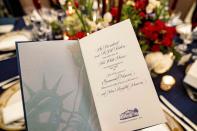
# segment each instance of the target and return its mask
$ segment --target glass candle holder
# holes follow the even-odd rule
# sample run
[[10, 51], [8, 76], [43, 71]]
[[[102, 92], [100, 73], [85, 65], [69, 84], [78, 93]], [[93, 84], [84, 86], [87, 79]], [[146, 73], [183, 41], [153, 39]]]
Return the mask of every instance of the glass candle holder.
[[171, 89], [175, 84], [176, 83], [175, 78], [169, 75], [164, 75], [166, 76], [163, 76], [161, 81], [160, 88], [165, 91], [167, 91]]

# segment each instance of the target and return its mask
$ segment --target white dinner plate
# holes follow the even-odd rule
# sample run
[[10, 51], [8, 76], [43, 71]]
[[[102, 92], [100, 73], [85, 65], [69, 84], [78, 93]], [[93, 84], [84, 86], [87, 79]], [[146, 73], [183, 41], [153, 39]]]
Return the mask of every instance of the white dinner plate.
[[32, 39], [32, 37], [31, 32], [27, 31], [19, 31], [17, 32], [12, 32], [1, 36], [0, 39], [0, 51], [12, 51], [16, 49], [15, 44], [15, 42], [27, 41], [31, 41]]
[[7, 33], [11, 31], [12, 31], [12, 30], [14, 27], [14, 25], [10, 24], [8, 25], [0, 25], [0, 33]]
[[[1, 93], [0, 100], [0, 108], [2, 109], [15, 103], [22, 101], [21, 95], [20, 84], [21, 83], [18, 83], [12, 86], [8, 89], [2, 94]], [[4, 124], [3, 120], [3, 116], [1, 111], [0, 118], [0, 129], [8, 130], [11, 131], [15, 131], [24, 130], [25, 128], [25, 126], [24, 119], [19, 120], [9, 124]], [[12, 110], [15, 111], [17, 110]]]

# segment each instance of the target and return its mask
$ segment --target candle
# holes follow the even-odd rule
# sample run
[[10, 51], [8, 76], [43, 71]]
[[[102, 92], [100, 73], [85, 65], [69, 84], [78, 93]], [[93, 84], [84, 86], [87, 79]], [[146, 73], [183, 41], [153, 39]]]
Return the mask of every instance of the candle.
[[169, 75], [166, 75], [162, 77], [162, 82], [161, 80], [160, 88], [165, 91], [167, 91], [171, 89], [175, 84], [176, 83], [175, 78]]

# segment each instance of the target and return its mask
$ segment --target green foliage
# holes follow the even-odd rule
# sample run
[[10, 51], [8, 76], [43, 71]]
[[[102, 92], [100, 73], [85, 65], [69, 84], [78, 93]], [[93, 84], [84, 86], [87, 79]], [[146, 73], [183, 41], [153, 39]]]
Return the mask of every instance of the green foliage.
[[59, 32], [61, 29], [61, 25], [57, 22], [55, 21], [51, 23], [52, 31], [55, 32]]
[[141, 17], [139, 15], [139, 11], [136, 10], [136, 8], [135, 10], [133, 6], [129, 5], [125, 5], [127, 4], [123, 5], [121, 17], [121, 20], [130, 19], [133, 26], [136, 31], [138, 29], [140, 24], [141, 24], [142, 20], [141, 22]]
[[176, 51], [174, 47], [170, 49], [173, 53], [175, 57], [175, 60], [178, 61], [181, 59], [182, 55], [178, 52]]
[[[83, 31], [85, 32], [89, 32], [90, 31], [90, 27], [88, 25], [85, 20], [85, 16], [79, 11], [75, 5], [74, 0], [72, 0], [72, 4], [75, 10], [77, 15], [83, 26]], [[88, 8], [90, 8], [91, 7], [92, 9], [92, 5], [93, 4], [89, 3], [91, 5], [88, 5]], [[91, 11], [90, 10], [90, 9], [87, 10]]]
[[142, 44], [141, 47], [142, 52], [146, 52], [149, 48], [149, 45], [147, 44]]
[[159, 19], [164, 21], [168, 21], [169, 19], [169, 14], [168, 3], [169, 5], [168, 0], [161, 0], [160, 3], [161, 1], [161, 5], [158, 7], [157, 7], [155, 11], [156, 15], [155, 19]]
[[91, 20], [93, 19], [92, 16], [92, 12], [93, 8], [92, 10], [93, 4], [93, 0], [87, 0], [87, 1], [85, 5], [85, 9], [87, 13], [88, 18]]

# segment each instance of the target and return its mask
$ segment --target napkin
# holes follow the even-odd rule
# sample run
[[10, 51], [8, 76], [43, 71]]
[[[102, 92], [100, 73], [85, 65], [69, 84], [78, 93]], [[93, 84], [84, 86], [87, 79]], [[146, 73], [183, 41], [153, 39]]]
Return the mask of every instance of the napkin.
[[197, 89], [197, 59], [192, 65], [184, 79], [184, 82], [188, 84]]

